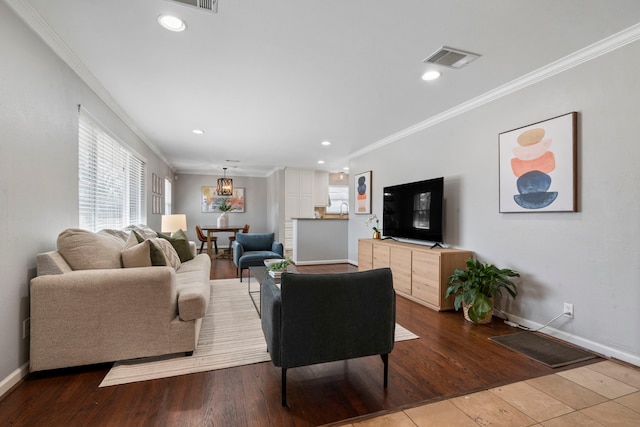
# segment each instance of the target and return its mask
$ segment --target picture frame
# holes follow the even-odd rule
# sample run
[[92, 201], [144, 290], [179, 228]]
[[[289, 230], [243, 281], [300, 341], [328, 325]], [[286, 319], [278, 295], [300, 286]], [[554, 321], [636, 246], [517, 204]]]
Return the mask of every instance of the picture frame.
[[364, 215], [370, 215], [372, 210], [371, 189], [372, 171], [367, 171], [354, 176], [354, 183], [355, 205], [353, 211], [355, 214]]
[[231, 213], [245, 213], [245, 189], [241, 187], [234, 187], [232, 196], [221, 196], [217, 194], [215, 186], [202, 186], [201, 191], [201, 204], [203, 213], [220, 213], [219, 207], [223, 200], [227, 199], [234, 208]]
[[577, 212], [577, 112], [572, 112], [563, 115], [505, 132], [499, 134], [499, 213], [534, 212]]
[[164, 183], [163, 179], [154, 173], [152, 173], [152, 194], [163, 195]]
[[163, 199], [161, 196], [157, 195], [153, 194], [155, 195], [152, 195], [152, 214], [164, 214], [163, 210], [164, 208], [163, 203]]

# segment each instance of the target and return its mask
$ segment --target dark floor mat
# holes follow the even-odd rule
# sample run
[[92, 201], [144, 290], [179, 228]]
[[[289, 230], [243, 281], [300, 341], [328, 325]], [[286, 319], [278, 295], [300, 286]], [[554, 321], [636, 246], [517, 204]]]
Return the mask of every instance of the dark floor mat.
[[550, 367], [555, 368], [591, 359], [597, 357], [593, 354], [572, 346], [532, 332], [523, 332], [493, 337], [489, 339], [512, 350], [523, 354], [532, 359], [542, 363]]

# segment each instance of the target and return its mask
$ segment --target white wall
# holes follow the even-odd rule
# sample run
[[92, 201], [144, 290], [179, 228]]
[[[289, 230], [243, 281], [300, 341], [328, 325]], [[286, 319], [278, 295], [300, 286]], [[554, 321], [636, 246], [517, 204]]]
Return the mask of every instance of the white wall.
[[[169, 177], [172, 171], [80, 80], [76, 74], [51, 51], [13, 12], [4, 2], [0, 2], [0, 59], [0, 223], [0, 343], [0, 395], [25, 372], [20, 370], [28, 359], [28, 340], [22, 339], [22, 323], [29, 315], [29, 280], [35, 276], [35, 258], [37, 253], [54, 249], [57, 236], [63, 229], [78, 226], [78, 104], [82, 105], [115, 134], [147, 159], [147, 183], [152, 173]], [[160, 216], [148, 214], [147, 222], [154, 227], [160, 227]]]
[[[562, 312], [564, 301], [575, 305], [575, 319], [556, 321], [547, 332], [603, 353], [640, 365], [640, 170], [639, 117], [640, 81], [640, 41], [576, 67], [505, 97], [351, 160], [350, 175], [373, 170], [373, 211], [381, 218], [383, 186], [445, 176], [445, 243], [451, 246], [471, 250], [482, 260], [517, 270], [522, 274], [519, 297], [515, 301], [501, 304], [505, 310], [524, 323], [542, 325]], [[579, 213], [534, 213], [502, 214], [498, 213], [498, 133], [567, 113], [579, 111], [578, 176]], [[357, 238], [371, 237], [371, 230], [365, 227], [365, 216], [351, 215], [349, 233], [349, 258], [357, 261]]]
[[[174, 182], [174, 213], [182, 213], [187, 215], [188, 236], [191, 240], [198, 241], [195, 231], [195, 225], [215, 225], [220, 213], [203, 213], [201, 207], [201, 186], [215, 186], [218, 178], [222, 176], [204, 175], [180, 174]], [[245, 189], [245, 213], [240, 213], [232, 211], [228, 213], [229, 217], [229, 225], [238, 225], [250, 224], [250, 232], [274, 232], [272, 225], [268, 223], [267, 192], [267, 184], [268, 178], [233, 176], [227, 171], [227, 176], [232, 178], [234, 187], [240, 187]], [[228, 235], [221, 233], [218, 239], [218, 249], [228, 246]]]

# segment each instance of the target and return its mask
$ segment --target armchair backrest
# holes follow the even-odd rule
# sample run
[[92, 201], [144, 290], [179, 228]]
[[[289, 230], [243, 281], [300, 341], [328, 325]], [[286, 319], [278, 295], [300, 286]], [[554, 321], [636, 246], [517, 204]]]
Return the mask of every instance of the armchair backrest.
[[378, 354], [387, 354], [393, 349], [395, 328], [395, 293], [390, 269], [384, 268], [360, 272], [331, 274], [283, 274], [281, 284], [281, 305], [279, 350], [271, 349], [272, 353], [278, 353], [280, 366], [287, 368]]
[[237, 233], [236, 236], [236, 242], [243, 246], [244, 251], [269, 251], [272, 249], [272, 245], [274, 241], [274, 233]]

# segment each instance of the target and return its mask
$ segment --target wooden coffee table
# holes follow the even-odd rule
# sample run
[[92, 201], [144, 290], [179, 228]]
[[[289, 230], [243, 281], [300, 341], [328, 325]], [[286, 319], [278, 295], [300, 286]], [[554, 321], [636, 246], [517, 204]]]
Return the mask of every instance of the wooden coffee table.
[[[249, 276], [247, 280], [247, 287], [249, 295], [260, 318], [261, 316], [261, 286], [264, 280], [268, 278], [273, 279], [276, 284], [279, 285], [281, 281], [281, 277], [272, 278], [268, 272], [266, 266], [254, 266], [249, 268]], [[251, 290], [251, 281], [252, 275], [258, 285], [256, 290]], [[287, 268], [287, 272], [294, 273], [298, 273], [294, 266], [290, 264]]]

